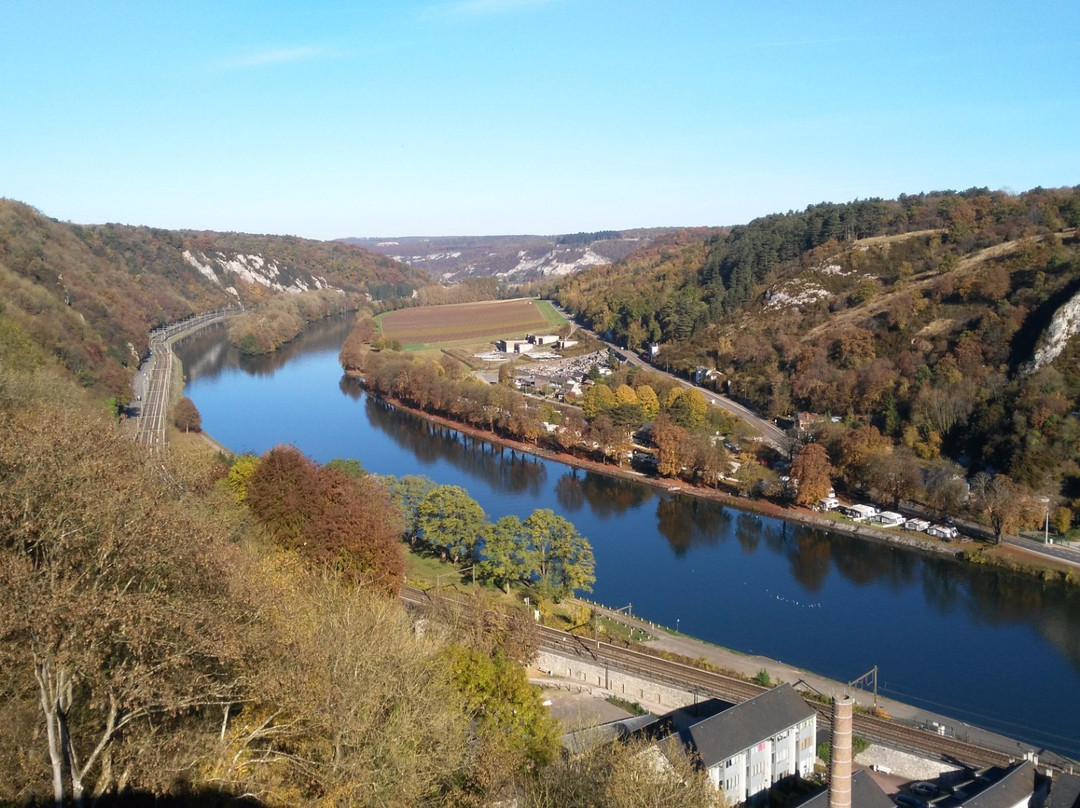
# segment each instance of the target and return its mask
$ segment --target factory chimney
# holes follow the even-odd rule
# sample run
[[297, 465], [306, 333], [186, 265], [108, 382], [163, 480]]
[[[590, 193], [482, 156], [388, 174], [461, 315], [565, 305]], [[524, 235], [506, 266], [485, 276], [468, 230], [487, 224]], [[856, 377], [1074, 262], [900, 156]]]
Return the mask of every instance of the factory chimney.
[[830, 761], [829, 808], [852, 808], [852, 747], [853, 699], [849, 696], [834, 698], [833, 705], [832, 728], [832, 740]]

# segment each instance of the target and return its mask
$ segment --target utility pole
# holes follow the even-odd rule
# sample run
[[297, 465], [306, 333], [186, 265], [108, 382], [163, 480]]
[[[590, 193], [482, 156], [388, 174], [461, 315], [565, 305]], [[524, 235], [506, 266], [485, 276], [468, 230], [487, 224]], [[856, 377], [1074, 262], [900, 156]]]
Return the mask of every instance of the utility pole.
[[871, 670], [847, 684], [848, 686], [857, 687], [862, 687], [866, 684], [872, 683], [873, 691], [873, 708], [877, 710], [878, 690], [878, 666], [875, 665]]

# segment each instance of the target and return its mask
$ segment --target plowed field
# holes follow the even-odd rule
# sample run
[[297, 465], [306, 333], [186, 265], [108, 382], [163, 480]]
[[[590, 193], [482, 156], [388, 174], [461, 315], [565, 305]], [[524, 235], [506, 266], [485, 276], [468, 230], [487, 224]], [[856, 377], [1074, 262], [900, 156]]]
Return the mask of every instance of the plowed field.
[[425, 344], [500, 337], [525, 337], [526, 333], [551, 333], [555, 328], [539, 308], [550, 305], [532, 300], [518, 299], [452, 305], [408, 308], [391, 312], [381, 317], [381, 328], [384, 335], [405, 345]]

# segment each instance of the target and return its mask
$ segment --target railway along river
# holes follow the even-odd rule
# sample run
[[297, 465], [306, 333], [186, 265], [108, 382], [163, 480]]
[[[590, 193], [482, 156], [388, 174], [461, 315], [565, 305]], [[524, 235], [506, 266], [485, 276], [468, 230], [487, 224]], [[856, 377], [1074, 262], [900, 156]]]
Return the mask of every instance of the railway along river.
[[338, 318], [314, 325], [296, 341], [270, 357], [242, 358], [228, 345], [223, 327], [211, 327], [176, 346], [185, 368], [186, 393], [200, 409], [203, 429], [232, 451], [262, 453], [278, 444], [290, 443], [320, 463], [339, 457], [358, 459], [366, 470], [384, 475], [424, 474], [437, 482], [464, 486], [493, 520], [510, 513], [523, 518], [538, 508], [549, 508], [571, 520], [594, 546], [597, 580], [591, 598], [616, 608], [632, 603], [636, 615], [735, 650], [766, 656], [846, 682], [877, 666], [882, 695], [1080, 759], [1080, 590], [762, 517], [641, 484], [605, 477], [495, 446], [434, 425], [364, 394], [341, 370], [336, 357], [352, 319]]

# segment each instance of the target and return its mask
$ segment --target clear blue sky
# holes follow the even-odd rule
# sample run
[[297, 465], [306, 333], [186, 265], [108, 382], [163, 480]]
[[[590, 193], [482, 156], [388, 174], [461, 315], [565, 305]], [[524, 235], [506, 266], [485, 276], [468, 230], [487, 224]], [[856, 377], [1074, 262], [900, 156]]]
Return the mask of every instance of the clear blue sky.
[[311, 237], [558, 233], [651, 226], [726, 225], [819, 202], [981, 186], [1010, 190], [1080, 184], [1080, 2], [864, 2], [724, 2], [713, 0], [362, 0], [347, 2], [0, 2], [0, 196], [22, 200], [61, 220], [289, 234]]

